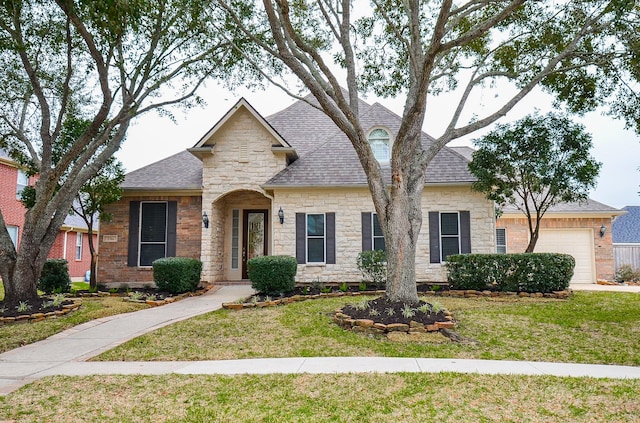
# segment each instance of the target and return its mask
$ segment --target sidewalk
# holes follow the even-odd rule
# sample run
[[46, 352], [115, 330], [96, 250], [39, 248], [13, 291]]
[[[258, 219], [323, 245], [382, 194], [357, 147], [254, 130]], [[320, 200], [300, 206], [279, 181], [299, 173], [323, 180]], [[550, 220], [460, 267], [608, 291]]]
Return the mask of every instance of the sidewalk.
[[[358, 357], [274, 358], [263, 359], [180, 362], [88, 362], [84, 361], [138, 336], [164, 326], [221, 308], [222, 302], [230, 302], [249, 295], [254, 291], [247, 285], [226, 286], [198, 297], [193, 297], [160, 307], [94, 320], [65, 331], [42, 341], [0, 354], [0, 395], [5, 395], [30, 382], [46, 376], [58, 375], [133, 374], [227, 374], [311, 373], [430, 372], [448, 372], [498, 374], [543, 375], [607, 378], [629, 378], [640, 379], [640, 367], [562, 363], [481, 360], [412, 358]], [[595, 285], [570, 287], [577, 290], [582, 289], [640, 292], [640, 287], [603, 286]]]

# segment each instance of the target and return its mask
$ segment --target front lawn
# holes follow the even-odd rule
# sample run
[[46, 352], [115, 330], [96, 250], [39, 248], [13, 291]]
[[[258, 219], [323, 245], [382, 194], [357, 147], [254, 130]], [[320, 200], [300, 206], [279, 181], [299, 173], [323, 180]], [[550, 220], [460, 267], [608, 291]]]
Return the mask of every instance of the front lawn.
[[88, 297], [81, 299], [82, 304], [79, 309], [61, 317], [53, 319], [46, 319], [42, 321], [33, 323], [17, 323], [0, 325], [0, 353], [31, 343], [41, 340], [79, 324], [92, 320], [113, 315], [140, 310], [150, 306], [144, 304], [124, 301], [118, 297]]
[[331, 322], [333, 311], [349, 302], [362, 301], [362, 297], [345, 297], [306, 301], [278, 307], [237, 311], [221, 310], [169, 326], [130, 341], [99, 356], [96, 360], [156, 361], [173, 360], [209, 360], [269, 357], [364, 356], [454, 358], [468, 358], [640, 365], [640, 295], [623, 293], [577, 292], [570, 300], [560, 300], [506, 297], [497, 299], [487, 298], [472, 299], [435, 297], [435, 301], [452, 311], [459, 323], [456, 333], [472, 341], [467, 343], [453, 343], [439, 334], [401, 336], [393, 341], [345, 331]]
[[0, 419], [13, 419], [19, 422], [226, 422], [455, 422], [628, 422], [640, 420], [640, 380], [611, 380], [541, 376], [498, 376], [443, 373], [439, 374], [381, 374], [208, 376], [204, 375], [51, 377], [37, 381], [0, 400]]

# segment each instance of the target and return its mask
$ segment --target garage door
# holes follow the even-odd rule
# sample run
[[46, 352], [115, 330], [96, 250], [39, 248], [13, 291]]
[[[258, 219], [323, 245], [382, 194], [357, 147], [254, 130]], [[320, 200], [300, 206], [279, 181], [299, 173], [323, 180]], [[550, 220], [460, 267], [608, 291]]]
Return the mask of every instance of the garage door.
[[539, 239], [536, 245], [535, 252], [563, 253], [572, 255], [576, 261], [576, 265], [573, 278], [571, 283], [596, 283], [595, 268], [594, 247], [593, 234], [591, 230], [577, 229], [571, 229], [569, 230], [541, 230]]

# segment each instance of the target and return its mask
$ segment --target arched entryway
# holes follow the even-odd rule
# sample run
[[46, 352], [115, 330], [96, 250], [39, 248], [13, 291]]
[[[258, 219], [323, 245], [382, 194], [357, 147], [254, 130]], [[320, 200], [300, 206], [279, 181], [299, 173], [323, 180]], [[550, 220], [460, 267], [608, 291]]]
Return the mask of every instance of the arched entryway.
[[[203, 234], [203, 262], [205, 273], [209, 272], [209, 281], [239, 281], [247, 279], [246, 262], [251, 258], [258, 256], [271, 254], [272, 248], [272, 200], [261, 192], [250, 190], [235, 190], [224, 194], [215, 199], [210, 207], [210, 211], [202, 210], [209, 213], [210, 225], [208, 234]], [[204, 254], [206, 248], [210, 253]]]

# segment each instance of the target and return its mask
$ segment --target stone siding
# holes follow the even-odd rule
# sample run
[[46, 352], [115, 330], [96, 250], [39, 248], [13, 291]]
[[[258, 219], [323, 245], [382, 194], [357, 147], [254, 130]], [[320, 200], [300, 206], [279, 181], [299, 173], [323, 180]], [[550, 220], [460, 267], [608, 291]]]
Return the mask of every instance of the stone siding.
[[[296, 189], [276, 190], [274, 194], [274, 211], [281, 206], [285, 213], [285, 221], [283, 225], [276, 223], [273, 230], [274, 244], [273, 254], [295, 256], [295, 213], [323, 213], [334, 212], [336, 217], [336, 264], [299, 264], [296, 278], [297, 282], [312, 282], [318, 280], [323, 283], [336, 282], [359, 282], [362, 277], [356, 266], [357, 255], [362, 251], [362, 233], [361, 212], [375, 212], [368, 188], [335, 188], [333, 189]], [[471, 191], [469, 187], [428, 187], [424, 189], [423, 202], [423, 223], [417, 247], [416, 276], [418, 281], [446, 281], [446, 273], [442, 264], [429, 264], [429, 233], [427, 219], [428, 211], [451, 212], [469, 210], [471, 215], [471, 237], [472, 253], [489, 253], [495, 251], [495, 229], [493, 204], [480, 195]]]

